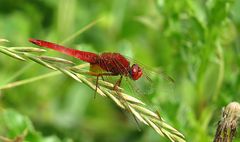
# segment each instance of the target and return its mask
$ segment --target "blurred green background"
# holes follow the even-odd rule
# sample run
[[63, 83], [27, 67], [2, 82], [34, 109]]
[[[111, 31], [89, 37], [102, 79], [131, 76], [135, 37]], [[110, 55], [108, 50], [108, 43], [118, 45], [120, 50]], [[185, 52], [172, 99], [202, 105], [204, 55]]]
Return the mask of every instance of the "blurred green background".
[[[240, 25], [240, 1], [228, 0], [138, 0], [134, 1], [122, 0], [50, 0], [0, 0], [0, 37], [9, 40], [8, 46], [33, 46], [28, 41], [29, 37], [37, 38], [60, 43], [96, 19], [103, 18], [98, 24], [63, 45], [99, 53], [108, 51], [115, 52], [120, 52], [152, 67], [160, 67], [175, 80], [173, 91], [160, 91], [168, 89], [159, 85], [158, 91], [150, 96], [148, 101], [159, 110], [164, 119], [186, 136], [187, 141], [196, 142], [205, 142], [213, 140], [217, 123], [220, 118], [222, 107], [233, 101], [240, 101], [240, 37], [239, 33]], [[25, 141], [68, 142], [74, 141], [85, 142], [145, 142], [170, 141], [165, 138], [160, 137], [155, 131], [148, 127], [142, 126], [140, 132], [131, 116], [120, 109], [109, 99], [98, 96], [93, 98], [94, 91], [83, 84], [78, 83], [64, 74], [16, 87], [0, 91], [0, 136], [11, 138], [21, 135], [26, 127], [30, 129]], [[52, 71], [35, 63], [22, 62], [0, 53], [0, 85], [2, 86], [8, 83], [41, 75]], [[72, 59], [56, 52], [49, 51], [50, 55]], [[236, 137], [236, 141], [240, 141], [239, 133]], [[80, 65], [81, 61], [74, 60]]]

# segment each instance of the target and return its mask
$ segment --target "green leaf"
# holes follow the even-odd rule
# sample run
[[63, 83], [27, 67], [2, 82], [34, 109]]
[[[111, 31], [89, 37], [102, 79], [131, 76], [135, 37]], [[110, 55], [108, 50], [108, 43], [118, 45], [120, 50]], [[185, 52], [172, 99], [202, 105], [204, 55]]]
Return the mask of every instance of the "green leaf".
[[10, 110], [6, 110], [0, 113], [1, 119], [2, 117], [3, 125], [4, 123], [6, 128], [10, 131], [8, 131], [8, 135], [11, 137], [15, 137], [22, 134], [25, 129], [32, 129], [32, 127], [31, 123], [29, 119], [17, 113], [16, 111], [9, 109]]

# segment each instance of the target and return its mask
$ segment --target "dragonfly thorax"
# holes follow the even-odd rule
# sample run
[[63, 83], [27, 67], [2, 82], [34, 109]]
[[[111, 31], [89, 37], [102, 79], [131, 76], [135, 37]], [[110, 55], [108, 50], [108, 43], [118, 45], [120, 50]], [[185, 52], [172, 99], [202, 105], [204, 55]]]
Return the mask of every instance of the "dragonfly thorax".
[[137, 64], [133, 64], [129, 71], [129, 74], [132, 80], [138, 80], [142, 75], [142, 70]]

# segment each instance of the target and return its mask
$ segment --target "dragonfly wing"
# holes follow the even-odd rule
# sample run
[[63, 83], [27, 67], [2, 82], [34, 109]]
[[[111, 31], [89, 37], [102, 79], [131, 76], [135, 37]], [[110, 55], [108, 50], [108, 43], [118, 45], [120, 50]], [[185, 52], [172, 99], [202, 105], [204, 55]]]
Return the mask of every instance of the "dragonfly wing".
[[128, 83], [129, 81], [132, 87], [133, 85], [134, 90], [137, 90], [138, 94], [151, 94], [155, 92], [156, 91], [160, 92], [160, 93], [172, 90], [174, 83], [174, 79], [167, 74], [162, 70], [150, 67], [144, 64], [129, 57], [125, 57], [131, 62], [137, 64], [141, 67], [143, 73], [142, 77], [135, 81], [129, 80]]

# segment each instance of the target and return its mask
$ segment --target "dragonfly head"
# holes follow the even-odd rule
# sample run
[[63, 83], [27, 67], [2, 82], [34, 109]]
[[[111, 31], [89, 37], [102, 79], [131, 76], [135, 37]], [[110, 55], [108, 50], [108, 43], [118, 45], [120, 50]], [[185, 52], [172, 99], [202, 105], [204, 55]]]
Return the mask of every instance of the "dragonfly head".
[[136, 80], [138, 80], [142, 75], [142, 70], [137, 64], [133, 64], [132, 67], [131, 67], [129, 72], [131, 79]]

